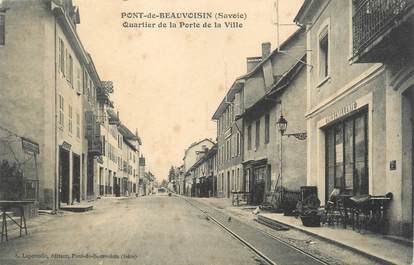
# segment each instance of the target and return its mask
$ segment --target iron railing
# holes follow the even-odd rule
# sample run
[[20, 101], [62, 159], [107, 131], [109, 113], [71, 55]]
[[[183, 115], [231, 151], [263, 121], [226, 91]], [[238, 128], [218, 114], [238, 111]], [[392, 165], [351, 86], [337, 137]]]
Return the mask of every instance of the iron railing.
[[353, 2], [355, 6], [353, 18], [353, 55], [357, 56], [370, 44], [379, 36], [392, 26], [396, 19], [414, 4], [414, 0], [354, 0]]

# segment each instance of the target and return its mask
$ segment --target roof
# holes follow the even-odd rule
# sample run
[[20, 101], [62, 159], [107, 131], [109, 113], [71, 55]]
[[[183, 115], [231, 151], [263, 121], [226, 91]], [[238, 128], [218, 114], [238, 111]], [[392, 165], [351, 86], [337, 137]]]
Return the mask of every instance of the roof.
[[207, 140], [208, 141], [212, 143], [214, 145], [215, 143], [211, 140], [207, 138], [204, 138], [204, 139], [197, 142], [192, 143], [185, 151], [185, 155], [186, 155], [188, 150], [202, 142]]
[[320, 6], [323, 4], [329, 4], [330, 1], [326, 0], [305, 0], [294, 19], [294, 22], [300, 26], [312, 23], [313, 21], [313, 16], [309, 18], [309, 15], [315, 15], [318, 10], [322, 10], [324, 8]]
[[259, 71], [263, 65], [275, 55], [280, 53], [278, 52], [286, 46], [301, 33], [302, 33], [306, 30], [302, 28], [299, 28], [291, 35], [276, 49], [271, 52], [267, 57], [262, 60], [249, 72], [237, 78], [236, 79], [226, 94], [225, 98], [223, 99], [215, 112], [212, 117], [213, 120], [217, 120], [227, 107], [228, 103], [226, 102], [233, 100], [234, 95], [243, 87], [237, 87], [234, 85], [240, 84], [244, 84], [245, 80], [251, 77]]
[[303, 21], [304, 16], [309, 9], [310, 5], [312, 4], [313, 0], [305, 0], [298, 12], [294, 19], [294, 22], [297, 23], [302, 24], [302, 19]]
[[124, 125], [125, 124], [120, 123], [118, 126], [118, 130], [124, 138], [125, 138], [129, 140], [133, 140], [137, 141], [138, 139], [139, 138]]
[[189, 172], [200, 166], [203, 162], [210, 158], [217, 153], [217, 144], [215, 144], [207, 153], [198, 160], [196, 162], [187, 172]]
[[225, 99], [224, 97], [219, 105], [219, 106], [215, 112], [212, 117], [213, 120], [217, 120], [227, 107], [230, 104], [228, 103], [234, 100], [234, 98], [235, 94], [241, 90], [243, 88], [244, 84], [244, 78], [240, 77], [235, 80], [230, 88], [226, 94]]
[[292, 81], [294, 79], [304, 66], [305, 64], [302, 62], [306, 60], [306, 54], [304, 54], [301, 59], [301, 61], [299, 61], [295, 64], [289, 69], [275, 82], [267, 93], [250, 107], [251, 108], [245, 109], [243, 113], [237, 117], [238, 119], [245, 116], [249, 114], [253, 111], [260, 105], [261, 105], [266, 101], [273, 96], [273, 97], [286, 88], [287, 88]]

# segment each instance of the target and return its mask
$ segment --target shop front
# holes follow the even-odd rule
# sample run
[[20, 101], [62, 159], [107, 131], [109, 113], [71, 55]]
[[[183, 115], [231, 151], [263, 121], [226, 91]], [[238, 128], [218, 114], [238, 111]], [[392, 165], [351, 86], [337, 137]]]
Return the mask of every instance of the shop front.
[[260, 160], [254, 160], [247, 161], [243, 163], [244, 167], [246, 186], [246, 190], [247, 188], [249, 193], [250, 197], [249, 202], [254, 205], [259, 205], [264, 203], [266, 195], [271, 189], [271, 167], [267, 163], [267, 159], [262, 159]]
[[364, 228], [385, 233], [403, 235], [405, 230], [411, 233], [412, 229], [403, 229], [412, 225], [412, 178], [413, 162], [412, 141], [413, 137], [412, 114], [412, 107], [413, 103], [412, 90], [408, 89], [398, 93], [386, 85], [387, 79], [381, 74], [370, 82], [361, 83], [358, 88], [353, 88], [352, 92], [320, 105], [321, 107], [307, 114], [308, 132], [308, 160], [307, 185], [317, 186], [318, 194], [321, 204], [326, 206], [333, 202], [332, 197], [352, 200], [340, 206], [350, 208], [348, 213], [354, 217], [347, 216], [349, 223]]

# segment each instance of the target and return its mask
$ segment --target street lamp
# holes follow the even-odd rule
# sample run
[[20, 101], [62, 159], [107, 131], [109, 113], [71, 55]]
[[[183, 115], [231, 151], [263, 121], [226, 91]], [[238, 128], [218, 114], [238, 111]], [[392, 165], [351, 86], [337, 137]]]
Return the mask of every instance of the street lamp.
[[282, 165], [283, 159], [283, 146], [282, 144], [283, 136], [287, 136], [288, 137], [292, 136], [299, 140], [304, 140], [308, 137], [306, 132], [296, 133], [285, 133], [287, 129], [288, 121], [281, 115], [276, 123], [281, 136], [280, 139], [280, 152], [279, 156], [280, 164], [279, 168], [280, 186], [280, 205], [281, 203], [282, 205], [284, 195], [283, 180], [283, 163]]
[[281, 134], [283, 137], [285, 130], [286, 132], [288, 122], [287, 121], [283, 116], [282, 114], [279, 119], [276, 123]]
[[287, 128], [288, 122], [283, 116], [282, 114], [279, 119], [276, 123], [280, 132], [282, 136], [288, 136], [288, 137], [292, 136], [299, 140], [304, 140], [307, 138], [307, 134], [306, 132], [294, 133], [287, 133], [285, 134]]

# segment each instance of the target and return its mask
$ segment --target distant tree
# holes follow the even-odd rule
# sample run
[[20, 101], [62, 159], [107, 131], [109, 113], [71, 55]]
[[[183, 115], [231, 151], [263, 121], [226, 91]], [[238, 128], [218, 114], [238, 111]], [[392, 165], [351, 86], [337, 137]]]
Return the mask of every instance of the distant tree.
[[167, 188], [168, 187], [168, 183], [170, 183], [165, 179], [163, 179], [160, 186], [163, 187]]
[[168, 181], [170, 182], [174, 181], [172, 180], [175, 179], [175, 171], [174, 166], [171, 166], [170, 171], [169, 169]]

